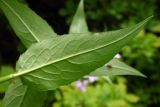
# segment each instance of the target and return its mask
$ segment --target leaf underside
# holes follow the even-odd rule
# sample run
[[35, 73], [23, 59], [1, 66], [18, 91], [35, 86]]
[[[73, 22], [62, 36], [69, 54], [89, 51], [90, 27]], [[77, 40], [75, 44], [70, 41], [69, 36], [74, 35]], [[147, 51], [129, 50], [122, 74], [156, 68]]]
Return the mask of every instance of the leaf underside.
[[21, 40], [23, 44], [27, 47], [28, 47], [34, 43], [38, 42], [44, 39], [45, 38], [51, 38], [56, 36], [56, 35], [52, 29], [46, 22], [45, 20], [44, 20], [28, 7], [27, 4], [19, 2], [16, 0], [0, 0], [0, 7], [3, 11], [7, 18], [10, 24], [17, 35]]
[[[56, 88], [62, 85], [68, 84], [72, 82], [102, 66], [114, 57], [115, 54], [119, 52], [121, 48], [129, 42], [141, 29], [144, 25], [150, 18], [148, 18], [142, 22], [132, 27], [115, 31], [101, 33], [91, 34], [93, 33], [87, 34], [71, 34], [68, 36], [64, 36], [52, 39], [45, 40], [36, 44], [27, 50], [20, 58], [17, 65], [18, 76], [22, 75], [22, 78], [26, 80], [34, 87], [38, 88], [42, 90], [51, 90]], [[75, 36], [75, 35], [79, 35], [80, 36]]]
[[46, 97], [46, 94], [39, 91], [35, 91], [34, 89], [30, 88], [27, 86], [22, 84], [20, 80], [19, 79], [15, 79], [17, 80], [14, 80], [12, 84], [9, 85], [11, 86], [9, 86], [5, 96], [3, 100], [3, 107], [28, 107], [30, 104], [30, 107], [41, 107], [43, 104]]
[[[88, 74], [93, 71], [90, 75], [102, 76], [121, 75], [134, 75], [145, 76], [138, 72], [134, 69], [127, 66], [116, 60], [111, 60], [108, 64], [112, 64], [112, 68], [108, 68], [105, 66], [101, 67], [103, 65], [107, 62], [118, 52], [117, 47], [120, 48], [127, 43], [133, 38], [143, 25], [148, 19], [136, 26], [131, 28], [107, 33], [101, 33], [91, 34], [93, 33], [85, 34], [70, 34], [68, 40], [66, 37], [62, 37], [49, 40], [43, 40], [43, 39], [56, 37], [57, 36], [48, 24], [31, 10], [26, 4], [20, 3], [15, 0], [0, 0], [0, 7], [4, 12], [14, 30], [23, 43], [26, 47], [30, 47], [34, 43], [41, 42], [31, 47], [20, 59], [17, 66], [18, 73], [16, 74], [22, 73], [22, 79], [30, 85], [35, 87], [36, 89], [47, 90], [55, 89], [61, 85], [67, 84], [78, 79], [84, 75]], [[5, 107], [28, 107], [29, 104], [32, 107], [41, 107], [46, 96], [46, 92], [38, 91], [32, 89], [26, 85], [23, 85], [22, 82], [17, 79], [10, 86], [6, 93], [5, 97], [3, 101]], [[70, 33], [85, 33], [89, 32], [86, 21], [84, 15], [84, 11], [83, 0], [80, 3], [70, 28]], [[101, 68], [95, 69], [100, 66]], [[110, 49], [115, 47], [115, 49]], [[72, 37], [77, 36], [79, 37]]]
[[147, 77], [135, 69], [129, 66], [124, 63], [119, 61], [116, 59], [112, 59], [112, 60], [108, 62], [105, 66], [101, 67], [90, 73], [91, 76], [107, 76], [122, 75], [134, 75], [138, 76]]

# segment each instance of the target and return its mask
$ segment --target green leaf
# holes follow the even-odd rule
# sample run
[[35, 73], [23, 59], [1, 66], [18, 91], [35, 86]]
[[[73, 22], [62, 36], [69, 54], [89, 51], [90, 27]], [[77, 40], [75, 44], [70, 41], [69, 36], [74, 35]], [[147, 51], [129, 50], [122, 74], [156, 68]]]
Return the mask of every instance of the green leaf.
[[48, 38], [55, 37], [56, 35], [53, 31], [51, 27], [46, 23], [46, 21], [41, 18], [34, 12], [25, 4], [16, 0], [0, 0], [0, 7], [3, 11], [10, 23], [10, 24], [19, 38], [21, 39], [22, 43], [24, 43], [25, 46], [28, 47], [32, 44], [40, 41], [46, 38]]
[[[122, 47], [131, 41], [131, 40], [141, 29], [145, 24], [151, 17], [132, 27], [115, 31], [101, 33], [91, 34], [70, 34], [70, 36], [63, 36], [52, 39], [48, 39], [31, 46], [20, 58], [17, 64], [17, 73], [6, 76], [7, 77], [0, 78], [0, 82], [13, 78], [20, 76], [32, 86], [38, 88], [42, 90], [51, 90], [56, 88], [62, 85], [68, 84], [76, 80], [102, 66], [113, 58], [117, 52], [119, 52]], [[79, 35], [80, 36], [75, 36], [75, 35]]]
[[[3, 10], [11, 25], [14, 30], [25, 46], [28, 47], [34, 43], [38, 42], [46, 38], [48, 38], [55, 37], [56, 35], [52, 29], [46, 22], [46, 21], [42, 19], [25, 4], [23, 4], [15, 0], [0, 0], [0, 6], [2, 10]], [[32, 107], [40, 107], [40, 106], [44, 101], [46, 99], [42, 98], [36, 100], [36, 101], [30, 96], [37, 96], [36, 98], [46, 95], [47, 92], [39, 92], [30, 88], [31, 87], [25, 86], [21, 83], [17, 82], [13, 83], [15, 84], [11, 83], [9, 88], [12, 88], [8, 90], [7, 91], [5, 96], [4, 103], [5, 107], [26, 107], [26, 105], [24, 104], [30, 105], [32, 104]], [[21, 98], [20, 98], [14, 94], [8, 92], [8, 91], [15, 92], [21, 91], [21, 94], [25, 94], [27, 92], [28, 95], [22, 95]], [[19, 105], [19, 106], [14, 103], [22, 103], [23, 101], [23, 104]], [[17, 89], [13, 88], [17, 86], [19, 86], [19, 88]], [[35, 103], [31, 103], [27, 102], [28, 101], [32, 102], [35, 101]], [[2, 86], [3, 84], [7, 84], [5, 83], [4, 83], [0, 85]], [[12, 102], [9, 104], [7, 103]], [[25, 97], [25, 99], [22, 98]], [[28, 94], [29, 93], [31, 94]], [[11, 101], [12, 100], [14, 101]]]
[[[2, 77], [6, 75], [8, 75], [14, 72], [13, 68], [10, 66], [5, 66], [3, 65], [0, 71], [0, 77]], [[8, 81], [5, 82], [1, 84], [0, 85], [0, 93], [4, 93], [6, 90], [10, 82]]]
[[118, 59], [113, 59], [110, 61], [104, 66], [100, 68], [99, 68], [96, 70], [90, 73], [91, 76], [106, 76], [121, 75], [132, 75], [145, 77], [147, 77], [135, 69], [129, 66], [124, 63], [117, 60]]
[[0, 98], [0, 107], [2, 107], [2, 100]]
[[88, 31], [87, 22], [86, 24], [84, 9], [84, 2], [85, 1], [81, 0], [79, 4], [78, 8], [73, 18], [69, 31], [69, 33], [87, 33]]
[[17, 80], [13, 81], [13, 83], [9, 86], [5, 96], [3, 100], [3, 107], [29, 107], [27, 106], [34, 107], [42, 107], [43, 104], [46, 97], [46, 94], [39, 91], [34, 91], [36, 90], [32, 89], [25, 85], [23, 85], [19, 79], [15, 79]]

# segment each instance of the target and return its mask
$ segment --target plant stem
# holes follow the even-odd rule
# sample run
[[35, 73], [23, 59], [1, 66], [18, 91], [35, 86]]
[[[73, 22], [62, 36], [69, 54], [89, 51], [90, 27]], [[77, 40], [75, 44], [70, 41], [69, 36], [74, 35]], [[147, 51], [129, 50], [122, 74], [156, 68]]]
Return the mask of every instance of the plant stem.
[[1, 77], [0, 79], [0, 83], [4, 82], [11, 79], [15, 78], [14, 74], [9, 74], [9, 75]]
[[0, 77], [0, 83], [4, 82], [9, 80], [23, 75], [29, 72], [15, 72], [17, 73], [13, 73], [2, 77]]

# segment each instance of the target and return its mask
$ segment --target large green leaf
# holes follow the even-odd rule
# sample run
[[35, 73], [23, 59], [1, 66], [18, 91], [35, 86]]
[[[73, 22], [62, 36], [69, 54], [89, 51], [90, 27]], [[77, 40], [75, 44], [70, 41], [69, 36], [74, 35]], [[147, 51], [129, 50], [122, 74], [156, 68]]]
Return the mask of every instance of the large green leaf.
[[19, 37], [26, 47], [28, 47], [32, 44], [40, 41], [44, 39], [44, 38], [48, 38], [56, 36], [56, 35], [51, 28], [46, 22], [46, 21], [42, 19], [34, 12], [25, 4], [17, 1], [18, 0], [0, 0], [0, 7], [3, 11], [10, 23], [10, 24], [16, 33], [18, 37]]
[[28, 88], [28, 86], [22, 84], [20, 80], [19, 79], [15, 79], [17, 80], [14, 80], [12, 84], [9, 86], [5, 96], [3, 100], [3, 107], [42, 107], [43, 104], [45, 99], [46, 99], [46, 94], [41, 92], [42, 91], [35, 91], [34, 89], [30, 88]]
[[[51, 90], [56, 88], [62, 85], [70, 83], [89, 73], [102, 66], [114, 57], [115, 54], [120, 51], [121, 48], [129, 42], [130, 42], [133, 37], [139, 32], [144, 25], [144, 24], [152, 17], [148, 18], [142, 22], [132, 27], [115, 31], [101, 33], [91, 34], [93, 33], [87, 34], [70, 34], [70, 36], [65, 36], [59, 37], [52, 39], [48, 39], [38, 43], [34, 45], [25, 52], [20, 58], [17, 64], [17, 70], [18, 72], [5, 78], [6, 77], [0, 79], [0, 81], [7, 80], [7, 78], [11, 76], [13, 79], [13, 77], [22, 76], [24, 80], [26, 80], [31, 83], [32, 86], [44, 90]], [[79, 35], [80, 36], [75, 36], [75, 35]]]
[[119, 61], [116, 59], [112, 59], [112, 60], [108, 62], [105, 66], [101, 67], [90, 73], [91, 76], [105, 76], [120, 75], [134, 75], [138, 76], [147, 77], [135, 69], [129, 66], [124, 63]]
[[87, 22], [86, 24], [84, 9], [84, 5], [83, 0], [81, 0], [79, 4], [78, 8], [73, 18], [70, 28], [69, 33], [87, 33], [88, 31]]

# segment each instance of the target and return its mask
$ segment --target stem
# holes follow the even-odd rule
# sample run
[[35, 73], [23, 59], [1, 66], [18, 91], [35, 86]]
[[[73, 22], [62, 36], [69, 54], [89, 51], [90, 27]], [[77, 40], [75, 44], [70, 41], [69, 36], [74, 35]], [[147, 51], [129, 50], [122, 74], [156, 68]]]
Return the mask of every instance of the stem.
[[4, 82], [9, 80], [20, 76], [24, 74], [24, 72], [18, 72], [14, 73], [4, 76], [0, 78], [0, 83]]
[[15, 78], [14, 74], [9, 74], [9, 75], [1, 77], [0, 79], [0, 83], [4, 82], [11, 79]]

